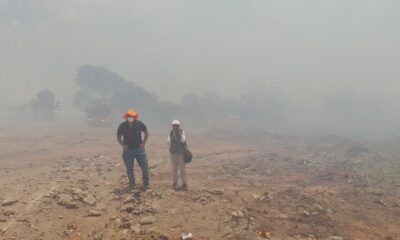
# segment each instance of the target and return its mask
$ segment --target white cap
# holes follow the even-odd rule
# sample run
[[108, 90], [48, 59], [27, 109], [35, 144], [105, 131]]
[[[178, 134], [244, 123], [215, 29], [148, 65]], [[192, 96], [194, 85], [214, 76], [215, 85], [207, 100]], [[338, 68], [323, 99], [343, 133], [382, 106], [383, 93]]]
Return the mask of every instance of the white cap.
[[173, 120], [171, 125], [179, 125], [180, 127], [180, 123], [179, 120]]

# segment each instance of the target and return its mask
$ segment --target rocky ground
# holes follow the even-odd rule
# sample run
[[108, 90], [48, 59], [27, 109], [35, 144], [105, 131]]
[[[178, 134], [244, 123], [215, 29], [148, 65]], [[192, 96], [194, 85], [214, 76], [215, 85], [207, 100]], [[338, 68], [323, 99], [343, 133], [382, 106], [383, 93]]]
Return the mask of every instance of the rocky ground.
[[[193, 162], [187, 166], [190, 188], [188, 192], [172, 191], [169, 157], [165, 141], [165, 134], [152, 133], [147, 149], [151, 175], [151, 189], [145, 192], [128, 190], [124, 166], [120, 156], [121, 150], [117, 143], [114, 129], [102, 129], [78, 127], [42, 127], [0, 128], [0, 239], [157, 239], [182, 239], [182, 234], [192, 234], [194, 239], [268, 239], [313, 240], [317, 239], [336, 240], [344, 239], [355, 240], [391, 240], [400, 239], [400, 165], [397, 156], [359, 142], [339, 137], [316, 137], [305, 139], [265, 134], [249, 136], [221, 134], [192, 134], [187, 131], [190, 146], [195, 156]], [[140, 171], [135, 171], [140, 184]]]

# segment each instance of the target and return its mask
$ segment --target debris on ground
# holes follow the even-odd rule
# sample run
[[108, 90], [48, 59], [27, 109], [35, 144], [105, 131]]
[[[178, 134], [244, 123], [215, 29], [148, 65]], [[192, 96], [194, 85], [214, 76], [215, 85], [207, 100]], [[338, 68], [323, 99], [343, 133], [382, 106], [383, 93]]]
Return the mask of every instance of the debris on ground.
[[262, 230], [257, 232], [257, 236], [260, 238], [271, 239], [272, 237], [272, 232], [270, 231]]
[[189, 234], [183, 234], [182, 236], [182, 240], [193, 240], [193, 236], [190, 232]]

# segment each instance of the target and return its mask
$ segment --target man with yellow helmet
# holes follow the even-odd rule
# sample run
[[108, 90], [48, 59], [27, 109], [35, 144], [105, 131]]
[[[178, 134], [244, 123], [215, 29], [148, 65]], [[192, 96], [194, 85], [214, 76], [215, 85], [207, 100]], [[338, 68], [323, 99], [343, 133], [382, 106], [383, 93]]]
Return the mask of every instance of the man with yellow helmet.
[[[117, 133], [117, 139], [118, 143], [122, 146], [123, 150], [122, 158], [123, 158], [126, 167], [129, 183], [130, 188], [132, 189], [136, 187], [135, 181], [134, 170], [134, 160], [136, 159], [141, 169], [143, 177], [143, 186], [146, 190], [149, 186], [149, 182], [148, 165], [147, 156], [145, 150], [145, 145], [148, 139], [149, 135], [146, 125], [142, 122], [138, 120], [138, 115], [134, 110], [129, 110], [124, 114], [124, 118], [126, 121], [122, 122], [118, 128]], [[142, 138], [142, 131], [144, 134], [144, 138]]]

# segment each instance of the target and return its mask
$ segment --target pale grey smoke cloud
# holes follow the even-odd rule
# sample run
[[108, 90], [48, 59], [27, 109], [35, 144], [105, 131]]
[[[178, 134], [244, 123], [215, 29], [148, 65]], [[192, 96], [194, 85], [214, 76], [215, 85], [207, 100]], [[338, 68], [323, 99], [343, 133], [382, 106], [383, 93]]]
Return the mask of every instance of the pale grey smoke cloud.
[[[400, 31], [398, 27], [400, 2], [392, 0], [375, 1], [371, 0], [314, 0], [294, 1], [284, 0], [164, 1], [48, 0], [0, 0], [0, 63], [1, 99], [4, 111], [6, 105], [26, 102], [38, 91], [43, 88], [52, 89], [67, 107], [72, 100], [74, 71], [83, 64], [102, 65], [133, 81], [166, 100], [178, 102], [184, 93], [213, 91], [223, 95], [238, 97], [255, 82], [268, 93], [275, 88], [283, 96], [286, 106], [285, 111], [289, 118], [294, 127], [321, 122], [320, 129], [332, 126], [331, 119], [338, 119], [347, 112], [361, 111], [359, 121], [370, 118], [363, 128], [368, 128], [375, 119], [372, 115], [379, 115], [394, 127], [400, 115], [396, 112], [399, 100]], [[364, 115], [371, 108], [371, 115]], [[340, 123], [337, 128], [347, 123]]]

